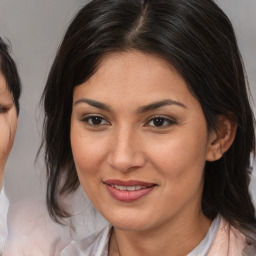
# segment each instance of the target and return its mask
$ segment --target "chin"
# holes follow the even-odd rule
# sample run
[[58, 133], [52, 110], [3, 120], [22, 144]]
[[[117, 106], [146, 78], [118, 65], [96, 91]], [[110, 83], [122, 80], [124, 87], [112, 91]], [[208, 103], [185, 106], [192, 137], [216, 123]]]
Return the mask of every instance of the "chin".
[[131, 221], [121, 222], [114, 221], [116, 222], [112, 224], [115, 228], [117, 228], [121, 230], [134, 231], [143, 231], [147, 230], [147, 227], [145, 223], [139, 223], [135, 221]]
[[151, 216], [145, 216], [142, 214], [129, 213], [129, 211], [125, 211], [125, 213], [121, 214], [120, 213], [116, 214], [114, 214], [114, 213], [108, 216], [105, 216], [105, 217], [108, 221], [110, 224], [119, 229], [125, 230], [136, 231], [142, 231], [147, 229], [150, 223], [151, 220], [152, 222], [152, 215], [150, 219], [149, 217]]

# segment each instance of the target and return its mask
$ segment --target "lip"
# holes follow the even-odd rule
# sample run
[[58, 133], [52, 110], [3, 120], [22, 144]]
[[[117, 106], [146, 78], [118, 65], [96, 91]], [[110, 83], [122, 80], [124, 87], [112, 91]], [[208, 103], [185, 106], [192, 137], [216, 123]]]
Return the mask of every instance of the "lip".
[[[135, 180], [124, 181], [120, 180], [106, 180], [102, 183], [106, 186], [107, 190], [112, 197], [119, 201], [124, 202], [131, 202], [136, 201], [150, 193], [156, 186], [156, 184]], [[136, 190], [131, 191], [129, 190], [120, 190], [113, 186], [132, 187], [143, 187]]]

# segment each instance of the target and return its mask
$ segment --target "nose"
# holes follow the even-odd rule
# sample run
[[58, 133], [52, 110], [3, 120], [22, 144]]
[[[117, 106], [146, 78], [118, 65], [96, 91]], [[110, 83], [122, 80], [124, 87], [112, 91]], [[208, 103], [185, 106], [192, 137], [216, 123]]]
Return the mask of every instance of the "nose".
[[128, 172], [136, 169], [141, 167], [145, 164], [146, 160], [143, 150], [142, 144], [138, 134], [130, 129], [126, 128], [120, 128], [118, 131], [114, 132], [112, 140], [110, 152], [107, 159], [109, 165], [113, 168], [119, 171], [124, 172]]

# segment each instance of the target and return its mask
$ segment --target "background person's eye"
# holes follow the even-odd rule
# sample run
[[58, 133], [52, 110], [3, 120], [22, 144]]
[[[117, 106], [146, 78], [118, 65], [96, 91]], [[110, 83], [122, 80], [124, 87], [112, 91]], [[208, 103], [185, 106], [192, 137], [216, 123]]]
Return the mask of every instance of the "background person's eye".
[[164, 117], [160, 116], [156, 116], [156, 117], [150, 119], [146, 124], [146, 126], [159, 127], [167, 127], [175, 123], [175, 121], [171, 119]]
[[90, 125], [97, 126], [109, 124], [103, 117], [99, 116], [87, 116], [89, 117], [85, 117], [82, 121], [88, 123]]
[[8, 110], [6, 107], [0, 105], [0, 113], [6, 113]]

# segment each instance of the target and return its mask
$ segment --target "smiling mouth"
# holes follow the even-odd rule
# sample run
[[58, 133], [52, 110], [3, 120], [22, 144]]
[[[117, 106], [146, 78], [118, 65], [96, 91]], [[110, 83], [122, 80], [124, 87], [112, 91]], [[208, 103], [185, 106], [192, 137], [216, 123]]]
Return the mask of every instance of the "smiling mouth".
[[119, 190], [124, 191], [136, 191], [147, 188], [147, 186], [123, 186], [113, 185], [109, 185], [112, 187]]
[[102, 183], [106, 186], [107, 190], [112, 197], [117, 200], [123, 202], [132, 202], [137, 200], [145, 196], [151, 192], [157, 185], [152, 183], [148, 183], [140, 181], [131, 180], [131, 181], [110, 180], [107, 180]]

